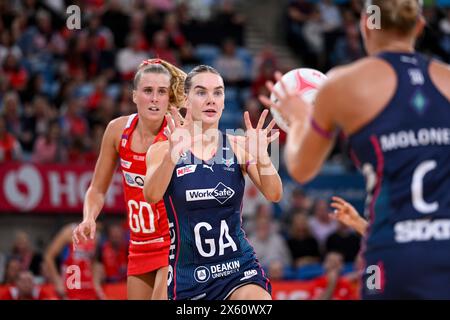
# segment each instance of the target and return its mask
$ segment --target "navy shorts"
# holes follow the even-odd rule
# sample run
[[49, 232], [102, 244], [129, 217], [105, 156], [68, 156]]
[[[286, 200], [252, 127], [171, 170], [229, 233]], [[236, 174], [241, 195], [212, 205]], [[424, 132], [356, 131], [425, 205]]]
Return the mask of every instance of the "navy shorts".
[[[250, 260], [240, 267], [238, 271], [227, 275], [223, 272], [219, 272], [215, 273], [213, 266], [204, 267], [200, 266], [189, 272], [190, 276], [193, 281], [189, 286], [179, 282], [176, 285], [176, 293], [173, 294], [173, 286], [169, 286], [169, 298], [176, 300], [227, 300], [233, 292], [240, 287], [249, 284], [254, 284], [260, 286], [271, 295], [272, 291], [271, 284], [264, 271], [257, 260]], [[178, 269], [178, 272], [182, 271]]]

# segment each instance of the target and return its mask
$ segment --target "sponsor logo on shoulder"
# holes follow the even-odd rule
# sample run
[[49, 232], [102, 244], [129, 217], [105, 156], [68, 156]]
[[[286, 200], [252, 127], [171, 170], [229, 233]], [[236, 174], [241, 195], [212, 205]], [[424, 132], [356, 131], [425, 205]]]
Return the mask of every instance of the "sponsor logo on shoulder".
[[251, 278], [257, 275], [258, 274], [257, 270], [254, 269], [250, 270], [244, 271], [244, 277], [241, 278], [240, 281], [243, 281]]
[[186, 201], [190, 202], [193, 201], [211, 200], [215, 199], [222, 204], [235, 195], [235, 191], [221, 182], [214, 188], [206, 189], [200, 189], [186, 190]]
[[145, 176], [129, 172], [123, 170], [123, 174], [126, 182], [129, 186], [143, 189], [144, 184], [144, 180]]
[[196, 169], [197, 165], [186, 165], [188, 166], [181, 167], [176, 169], [176, 173], [177, 177], [181, 177], [188, 174], [193, 173], [197, 170]]
[[121, 166], [127, 169], [131, 169], [130, 168], [132, 164], [132, 162], [121, 159], [120, 158]]

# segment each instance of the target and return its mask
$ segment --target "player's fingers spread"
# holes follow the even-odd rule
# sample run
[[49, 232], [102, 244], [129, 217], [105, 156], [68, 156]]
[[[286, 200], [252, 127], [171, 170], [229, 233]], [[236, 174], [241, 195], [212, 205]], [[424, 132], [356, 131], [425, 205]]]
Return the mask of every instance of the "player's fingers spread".
[[273, 108], [278, 109], [278, 106], [274, 103], [267, 97], [263, 95], [259, 95], [259, 99], [262, 104], [267, 108]]
[[172, 116], [173, 121], [174, 119], [175, 125], [176, 127], [180, 127], [181, 123], [180, 116], [176, 110], [172, 109], [171, 108], [170, 112]]
[[274, 128], [275, 124], [276, 124], [275, 119], [272, 119], [268, 126], [267, 126], [266, 130], [269, 132]]
[[172, 115], [167, 114], [166, 116], [165, 114], [166, 123], [167, 121], [167, 125], [166, 129], [168, 127], [171, 133], [172, 132], [173, 132], [175, 128], [173, 120], [171, 116]]
[[334, 197], [333, 195], [332, 200], [338, 202], [336, 203], [345, 204], [346, 202], [346, 201], [339, 197], [335, 196]]
[[259, 119], [256, 129], [261, 129], [263, 126], [265, 122], [267, 115], [269, 111], [270, 110], [264, 109]]
[[250, 112], [246, 111], [244, 113], [244, 119], [245, 125], [247, 130], [253, 129], [253, 128], [250, 118], [249, 113]]
[[331, 207], [337, 209], [341, 210], [343, 207], [343, 205], [339, 203], [335, 202], [334, 202], [330, 204]]
[[282, 79], [282, 75], [283, 76], [281, 72], [277, 71], [275, 74], [275, 77], [278, 82], [279, 82], [283, 92], [286, 95], [290, 93], [290, 89], [289, 91], [285, 83]]
[[278, 131], [276, 132], [269, 137], [269, 143], [271, 143], [277, 139], [279, 138], [280, 134], [280, 132]]
[[266, 83], [266, 87], [274, 94], [278, 101], [283, 101], [285, 96], [286, 96], [286, 93], [283, 94], [279, 92], [280, 91], [276, 89], [271, 81], [267, 81]]
[[183, 125], [186, 126], [191, 124], [193, 120], [192, 115], [192, 110], [189, 106], [189, 108], [186, 108], [186, 113], [184, 118]]

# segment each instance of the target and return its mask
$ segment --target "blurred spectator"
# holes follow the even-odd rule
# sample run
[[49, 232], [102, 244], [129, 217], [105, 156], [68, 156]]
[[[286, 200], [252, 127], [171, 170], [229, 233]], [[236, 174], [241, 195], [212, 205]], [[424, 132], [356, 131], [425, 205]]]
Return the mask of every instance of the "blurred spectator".
[[139, 40], [138, 46], [140, 50], [147, 51], [150, 49], [150, 42], [145, 33], [145, 16], [144, 12], [138, 11], [137, 11], [132, 14], [130, 22], [130, 34], [135, 34]]
[[146, 4], [153, 6], [159, 11], [168, 12], [172, 11], [175, 7], [175, 1], [173, 0], [145, 0]]
[[194, 19], [194, 20], [205, 21], [210, 20], [213, 12], [212, 7], [215, 2], [215, 0], [183, 0], [183, 2], [187, 4], [188, 8], [187, 12], [189, 12], [190, 17]]
[[327, 238], [326, 243], [326, 252], [338, 252], [342, 254], [346, 263], [354, 261], [359, 251], [360, 247], [360, 243], [361, 239], [354, 231], [347, 227], [343, 224], [339, 222], [338, 225], [337, 230]]
[[292, 215], [290, 228], [287, 242], [293, 261], [293, 265], [297, 268], [310, 264], [314, 264], [320, 262], [320, 254], [318, 242], [311, 234], [309, 227], [307, 213], [303, 211], [297, 211]]
[[246, 77], [245, 72], [246, 68], [243, 60], [238, 57], [236, 49], [237, 50], [235, 41], [229, 37], [223, 42], [222, 47], [222, 51], [214, 63], [214, 65], [218, 72], [221, 74], [226, 86], [236, 86], [241, 87], [246, 85]]
[[338, 7], [332, 0], [322, 0], [318, 5], [322, 21], [322, 27], [324, 43], [324, 48], [323, 48], [325, 55], [325, 65], [322, 69], [326, 71], [330, 69], [333, 65], [333, 54], [335, 49], [335, 45], [338, 38], [342, 32], [342, 17]]
[[214, 18], [215, 23], [217, 24], [220, 31], [221, 31], [220, 38], [231, 38], [235, 41], [238, 46], [244, 46], [244, 41], [243, 37], [244, 33], [245, 17], [235, 9], [235, 0], [222, 0], [219, 8]]
[[318, 7], [314, 7], [307, 21], [305, 21], [302, 30], [304, 39], [308, 47], [306, 50], [305, 56], [315, 68], [322, 70], [324, 66], [323, 64], [324, 56], [327, 56], [331, 53], [324, 50], [325, 46], [324, 39], [324, 20]]
[[344, 22], [343, 25], [345, 36], [342, 40], [344, 43], [344, 52], [339, 56], [337, 58], [341, 63], [345, 63], [353, 61], [363, 56], [363, 51], [359, 29], [359, 19], [355, 18], [351, 11], [345, 10], [343, 13], [343, 18]]
[[446, 53], [447, 57], [447, 62], [450, 62], [450, 8], [447, 8], [445, 12], [446, 13], [444, 17], [440, 20], [439, 25], [439, 29], [442, 34], [440, 44], [442, 48]]
[[337, 230], [337, 221], [331, 219], [329, 215], [329, 210], [327, 201], [321, 199], [317, 199], [314, 204], [311, 211], [313, 216], [310, 219], [310, 226], [313, 236], [318, 240], [320, 249], [323, 252], [326, 240], [329, 236]]
[[136, 111], [136, 107], [132, 100], [132, 90], [129, 84], [123, 84], [120, 88], [118, 100], [118, 111], [120, 115], [129, 115]]
[[[256, 200], [253, 205], [254, 209], [252, 213], [247, 215], [243, 217], [243, 223], [246, 233], [251, 235], [256, 233], [257, 227], [257, 223], [259, 219], [266, 218], [273, 222], [272, 223], [271, 230], [275, 232], [279, 232], [280, 228], [278, 221], [273, 219], [272, 204], [266, 200], [263, 195], [263, 201]], [[251, 182], [250, 178], [248, 182]], [[257, 193], [259, 191], [256, 189]]]
[[106, 2], [105, 6], [105, 10], [102, 16], [102, 24], [110, 29], [113, 34], [116, 47], [124, 47], [125, 43], [124, 42], [127, 37], [129, 33], [129, 23], [130, 17], [125, 11], [122, 4], [119, 0], [111, 0]]
[[102, 100], [106, 95], [105, 91], [107, 86], [107, 82], [105, 78], [101, 76], [100, 76], [95, 79], [94, 84], [94, 89], [92, 93], [88, 96], [87, 101], [87, 110], [88, 112], [92, 112], [97, 110]]
[[257, 257], [262, 266], [268, 270], [276, 270], [280, 268], [276, 265], [280, 264], [284, 267], [291, 265], [291, 259], [288, 248], [284, 239], [278, 232], [274, 230], [274, 222], [272, 218], [265, 215], [256, 216], [254, 233], [249, 236], [249, 240], [255, 251]]
[[[20, 113], [21, 111], [21, 107], [19, 95], [14, 91], [9, 91], [5, 93], [3, 101], [1, 110], [1, 114], [3, 115], [6, 122], [6, 126], [8, 131], [16, 137], [20, 139], [23, 145], [22, 135], [25, 135], [25, 128], [23, 127]], [[21, 146], [25, 147], [24, 145]]]
[[310, 50], [307, 42], [304, 36], [304, 27], [306, 22], [309, 21], [314, 12], [315, 7], [314, 4], [306, 0], [291, 0], [288, 5], [287, 9], [286, 24], [286, 39], [288, 44], [294, 51], [294, 52], [300, 56], [304, 63], [304, 64], [314, 68], [316, 59], [314, 53]]
[[149, 54], [142, 50], [140, 44], [140, 34], [130, 34], [127, 38], [127, 46], [124, 48], [119, 50], [117, 54], [116, 61], [116, 67], [121, 75], [121, 79], [125, 81], [131, 80], [134, 75], [135, 71], [142, 61], [149, 58]]
[[33, 274], [28, 271], [21, 271], [18, 275], [15, 285], [10, 287], [4, 296], [0, 297], [0, 300], [46, 300], [52, 298], [46, 292], [41, 289], [41, 287], [36, 285], [34, 281]]
[[312, 200], [308, 197], [303, 189], [299, 187], [298, 187], [293, 190], [291, 194], [290, 205], [291, 210], [295, 211], [300, 210], [304, 210], [308, 211], [311, 210], [313, 204]]
[[195, 54], [194, 49], [191, 43], [187, 42], [185, 42], [181, 48], [179, 50], [179, 58], [181, 66], [184, 70], [188, 72], [198, 65], [202, 63], [201, 62]]
[[174, 50], [169, 47], [169, 40], [168, 35], [166, 31], [160, 30], [154, 34], [152, 46], [151, 51], [153, 57], [157, 57], [167, 61], [174, 65], [178, 65], [177, 58]]
[[15, 237], [10, 254], [9, 256], [19, 260], [21, 269], [23, 271], [29, 270], [35, 275], [40, 275], [41, 269], [42, 255], [34, 250], [31, 242], [27, 233], [23, 231], [17, 231]]
[[11, 134], [7, 131], [5, 118], [2, 116], [0, 116], [0, 163], [4, 162], [13, 161], [18, 161], [22, 159], [22, 152], [20, 144], [16, 138]]
[[13, 285], [15, 284], [19, 274], [22, 270], [21, 263], [20, 259], [16, 257], [10, 257], [7, 261], [5, 267], [5, 272], [4, 277], [2, 283], [4, 285]]
[[8, 55], [12, 55], [19, 62], [22, 57], [22, 52], [20, 48], [15, 43], [11, 33], [5, 30], [1, 32], [0, 41], [0, 65], [4, 65], [3, 64], [5, 60]]
[[120, 224], [115, 224], [108, 227], [108, 239], [102, 244], [98, 252], [98, 260], [102, 263], [104, 280], [107, 283], [114, 283], [122, 281], [126, 281], [127, 277], [128, 246], [128, 242], [125, 236], [124, 230], [122, 228]]
[[28, 78], [28, 74], [26, 70], [20, 64], [19, 60], [11, 53], [6, 55], [6, 56], [2, 65], [3, 70], [2, 70], [8, 81], [11, 88], [17, 91], [21, 91], [25, 89], [27, 82]]
[[168, 13], [165, 18], [164, 21], [163, 29], [166, 33], [169, 41], [169, 47], [173, 49], [179, 49], [183, 47], [187, 41], [182, 31], [179, 26], [176, 14], [174, 13]]
[[83, 99], [75, 97], [71, 97], [67, 102], [67, 104], [62, 109], [62, 115], [60, 119], [61, 123], [62, 134], [71, 140], [77, 139], [81, 139], [85, 138], [88, 134], [88, 125], [86, 119], [83, 115]]
[[322, 276], [313, 280], [315, 286], [313, 294], [313, 300], [353, 300], [357, 297], [353, 287], [348, 280], [340, 275], [343, 268], [343, 256], [339, 253], [333, 252], [329, 252], [324, 259], [323, 267], [325, 271], [325, 275]]
[[44, 135], [40, 135], [37, 139], [35, 143], [33, 152], [31, 160], [36, 163], [55, 163], [59, 162], [64, 161], [66, 156], [64, 147], [62, 144], [59, 125], [57, 121], [53, 121], [50, 125], [49, 129]]
[[256, 98], [260, 95], [266, 95], [264, 96], [270, 95], [266, 86], [266, 82], [269, 81], [275, 82], [274, 79], [274, 73], [277, 69], [275, 62], [271, 59], [265, 59], [260, 66], [259, 72], [257, 74], [255, 79], [252, 83], [251, 89], [252, 93], [252, 96]]

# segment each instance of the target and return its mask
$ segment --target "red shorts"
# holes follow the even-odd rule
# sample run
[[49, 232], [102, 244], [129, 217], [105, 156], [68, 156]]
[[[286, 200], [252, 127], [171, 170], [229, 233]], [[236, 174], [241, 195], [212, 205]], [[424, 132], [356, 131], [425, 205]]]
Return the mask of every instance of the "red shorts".
[[154, 271], [169, 265], [169, 253], [170, 239], [164, 240], [166, 241], [147, 244], [134, 244], [131, 240], [129, 248], [128, 260], [127, 275], [139, 275]]

